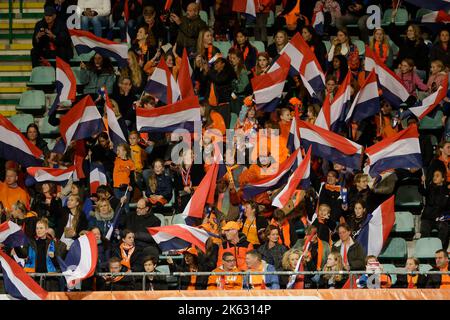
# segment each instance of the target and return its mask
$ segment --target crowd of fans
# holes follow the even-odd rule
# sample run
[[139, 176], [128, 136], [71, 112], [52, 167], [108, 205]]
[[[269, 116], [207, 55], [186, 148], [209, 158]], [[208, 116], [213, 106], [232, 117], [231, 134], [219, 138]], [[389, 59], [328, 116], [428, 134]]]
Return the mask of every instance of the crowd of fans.
[[[368, 214], [395, 193], [400, 183], [407, 180], [419, 186], [425, 200], [420, 222], [419, 237], [429, 237], [436, 228], [444, 249], [436, 252], [435, 270], [448, 271], [450, 152], [450, 102], [447, 97], [436, 109], [443, 112], [442, 129], [419, 133], [424, 168], [398, 169], [384, 173], [381, 181], [375, 181], [366, 174], [312, 155], [310, 189], [299, 191], [291, 205], [279, 210], [271, 205], [277, 189], [262, 193], [250, 200], [242, 200], [242, 186], [261, 180], [274, 164], [283, 162], [289, 154], [286, 146], [294, 108], [299, 107], [301, 119], [314, 124], [322, 102], [310, 96], [299, 77], [289, 77], [284, 90], [286, 94], [275, 112], [267, 113], [257, 110], [252, 98], [251, 79], [267, 72], [291, 37], [299, 32], [313, 51], [326, 76], [326, 90], [320, 95], [332, 98], [349, 71], [352, 76], [353, 97], [357, 93], [367, 74], [363, 67], [364, 60], [346, 28], [347, 24], [355, 23], [359, 27], [352, 31], [372, 49], [379, 58], [397, 74], [411, 95], [420, 100], [437, 90], [450, 68], [449, 30], [436, 25], [429, 27], [412, 23], [402, 29], [392, 23], [385, 27], [368, 30], [366, 8], [371, 4], [378, 4], [384, 10], [397, 8], [397, 1], [344, 0], [291, 1], [259, 0], [253, 33], [246, 25], [245, 16], [231, 11], [232, 0], [174, 1], [169, 12], [163, 11], [165, 0], [78, 0], [46, 0], [45, 17], [36, 24], [31, 54], [33, 66], [48, 65], [57, 56], [69, 62], [73, 55], [71, 40], [66, 25], [68, 5], [75, 4], [82, 9], [81, 28], [101, 37], [127, 42], [127, 32], [131, 38], [127, 67], [116, 68], [110, 58], [96, 53], [88, 63], [81, 63], [80, 74], [86, 84], [79, 93], [92, 96], [102, 113], [104, 100], [98, 94], [103, 85], [107, 88], [121, 128], [129, 143], [114, 147], [106, 131], [83, 141], [87, 151], [86, 163], [99, 163], [104, 166], [108, 183], [90, 195], [88, 178], [62, 186], [52, 183], [26, 184], [26, 171], [14, 162], [3, 161], [0, 187], [1, 221], [12, 220], [22, 227], [31, 242], [24, 248], [2, 248], [22, 262], [27, 272], [49, 273], [61, 271], [56, 257], [64, 257], [74, 240], [89, 230], [95, 234], [98, 245], [97, 272], [153, 272], [159, 264], [167, 264], [170, 271], [295, 271], [300, 257], [303, 271], [383, 271], [376, 256], [367, 256], [356, 236]], [[164, 104], [143, 90], [160, 59], [164, 59], [173, 76], [178, 77], [183, 49], [187, 50], [193, 71], [192, 77], [195, 94], [200, 98], [203, 129], [218, 129], [224, 136], [226, 129], [241, 129], [246, 137], [234, 153], [225, 153], [225, 159], [235, 158], [237, 153], [252, 150], [248, 137], [263, 129], [279, 133], [279, 152], [277, 157], [260, 155], [255, 162], [227, 164], [227, 172], [217, 183], [215, 202], [198, 226], [221, 237], [207, 240], [205, 253], [193, 247], [182, 252], [183, 258], [158, 260], [161, 251], [146, 228], [162, 225], [155, 212], [169, 216], [182, 212], [208, 169], [208, 165], [194, 163], [194, 151], [184, 151], [181, 163], [174, 163], [169, 155], [179, 141], [172, 141], [170, 134], [138, 132], [136, 126], [136, 108], [154, 109]], [[381, 98], [381, 113], [357, 123], [352, 121], [340, 134], [366, 147], [391, 136], [419, 120], [413, 116], [400, 122], [400, 111]], [[225, 276], [183, 276], [175, 288], [188, 290], [211, 289], [273, 289], [286, 288], [291, 278], [277, 275]], [[63, 154], [49, 150], [36, 125], [30, 123], [25, 136], [44, 152], [46, 166], [64, 169], [74, 163], [75, 143]], [[80, 290], [142, 290], [142, 283], [129, 276], [102, 277], [94, 276], [82, 282]], [[450, 281], [447, 275], [406, 275], [397, 277], [396, 288], [449, 288]], [[317, 276], [297, 276], [292, 288], [342, 288], [349, 278], [343, 274]], [[146, 281], [146, 290], [163, 290], [169, 288], [167, 278], [162, 276], [149, 276]], [[317, 8], [323, 8], [326, 26], [319, 32], [310, 25]], [[220, 51], [212, 41], [230, 41], [231, 47], [226, 58], [221, 56], [210, 62]], [[118, 207], [123, 206], [111, 241], [105, 238]], [[47, 278], [44, 284], [47, 290], [64, 290], [58, 279]], [[411, 256], [406, 262], [406, 271], [418, 271], [419, 261]], [[266, 52], [260, 52], [250, 43], [250, 37], [265, 44]], [[296, 230], [305, 230], [305, 238], [313, 236], [308, 250], [303, 252], [305, 239]], [[273, 28], [265, 27], [271, 10], [276, 14]], [[208, 26], [199, 16], [200, 8], [207, 13], [212, 24]], [[385, 288], [391, 287], [391, 278], [383, 274], [380, 285]], [[211, 138], [202, 141], [205, 154], [212, 151]], [[413, 19], [418, 8], [403, 2]], [[368, 275], [359, 278], [358, 287], [367, 287]], [[128, 22], [124, 19], [125, 2], [129, 16]], [[330, 41], [331, 47], [328, 51], [322, 40]], [[432, 148], [432, 135], [439, 144]], [[317, 210], [317, 219], [311, 224], [311, 218]], [[237, 120], [231, 128], [233, 113]], [[394, 55], [394, 44], [400, 49]]]

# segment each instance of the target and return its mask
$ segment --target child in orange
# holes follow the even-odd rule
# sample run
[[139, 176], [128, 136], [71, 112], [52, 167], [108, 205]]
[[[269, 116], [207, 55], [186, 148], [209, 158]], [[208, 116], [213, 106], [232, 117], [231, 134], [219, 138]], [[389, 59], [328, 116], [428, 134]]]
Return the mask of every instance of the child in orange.
[[131, 131], [128, 139], [130, 144], [131, 158], [135, 166], [135, 173], [136, 183], [140, 190], [143, 191], [145, 190], [145, 185], [142, 174], [145, 160], [146, 158], [146, 154], [142, 147], [138, 144], [139, 138], [139, 133], [136, 131]]
[[291, 126], [292, 117], [291, 112], [289, 108], [282, 108], [280, 112], [280, 121], [278, 122], [280, 127], [280, 136], [287, 140], [288, 140], [290, 128]]
[[[127, 203], [129, 201], [135, 180], [135, 176], [134, 174], [136, 169], [134, 163], [131, 159], [131, 153], [130, 146], [126, 144], [120, 144], [117, 148], [117, 157], [114, 163], [113, 176], [113, 184], [115, 197], [118, 199], [122, 199], [126, 195]], [[125, 209], [128, 210], [128, 203]]]

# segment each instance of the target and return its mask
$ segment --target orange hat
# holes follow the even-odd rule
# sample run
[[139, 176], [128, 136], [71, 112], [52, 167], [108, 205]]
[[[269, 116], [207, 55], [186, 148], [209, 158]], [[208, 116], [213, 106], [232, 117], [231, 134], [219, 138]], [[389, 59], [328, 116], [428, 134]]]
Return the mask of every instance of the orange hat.
[[289, 104], [296, 106], [296, 105], [301, 106], [302, 106], [302, 101], [296, 97], [293, 97], [289, 100]]
[[188, 253], [193, 255], [198, 256], [198, 253], [195, 247], [189, 247], [189, 248], [181, 252], [184, 254]]
[[235, 221], [230, 221], [225, 224], [225, 226], [221, 229], [225, 231], [227, 230], [231, 230], [233, 229], [235, 230], [239, 230], [241, 227], [239, 223]]
[[244, 105], [248, 107], [252, 106], [253, 105], [253, 101], [252, 96], [247, 96], [244, 100]]

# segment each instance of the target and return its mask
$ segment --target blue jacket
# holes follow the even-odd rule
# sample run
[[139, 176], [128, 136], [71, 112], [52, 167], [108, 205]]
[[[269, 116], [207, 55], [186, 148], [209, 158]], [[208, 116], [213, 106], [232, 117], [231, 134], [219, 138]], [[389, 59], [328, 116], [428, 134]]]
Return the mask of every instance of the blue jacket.
[[[35, 246], [32, 242], [28, 247], [28, 254], [24, 268], [25, 272], [35, 272], [37, 256]], [[47, 272], [57, 272], [57, 270], [52, 260], [49, 256], [48, 253], [52, 252], [54, 255], [54, 257], [56, 257], [55, 252], [55, 244], [54, 240], [47, 240], [48, 244], [47, 247], [46, 264]]]
[[[279, 279], [278, 275], [264, 275], [264, 281], [266, 288], [271, 290], [280, 289], [279, 280]], [[274, 266], [266, 263], [265, 261], [262, 261], [263, 265], [264, 265], [263, 269], [264, 273], [266, 271], [276, 271]], [[251, 285], [249, 283], [249, 276], [244, 276], [243, 287], [245, 289], [251, 289]]]

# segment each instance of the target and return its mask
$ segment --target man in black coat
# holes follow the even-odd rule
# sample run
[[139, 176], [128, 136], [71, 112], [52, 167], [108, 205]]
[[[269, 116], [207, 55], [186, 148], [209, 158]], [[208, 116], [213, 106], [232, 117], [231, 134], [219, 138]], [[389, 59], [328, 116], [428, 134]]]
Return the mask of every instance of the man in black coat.
[[[104, 276], [98, 278], [98, 291], [130, 291], [135, 290], [135, 284], [133, 276]], [[126, 272], [127, 268], [121, 265], [121, 259], [117, 257], [112, 257], [109, 261], [109, 272], [113, 273]]]
[[66, 26], [61, 20], [57, 19], [56, 11], [53, 6], [47, 6], [44, 10], [45, 17], [36, 23], [32, 40], [33, 47], [30, 54], [32, 59], [32, 64], [33, 68], [41, 65], [42, 59], [53, 59], [57, 56], [68, 62], [73, 57], [73, 53], [71, 39]]
[[[450, 274], [443, 275], [439, 274], [430, 274], [427, 278], [426, 288], [450, 288]], [[444, 272], [449, 271], [449, 263], [448, 254], [445, 249], [441, 249], [435, 252], [435, 256], [436, 266], [429, 271], [440, 271]]]
[[135, 243], [136, 247], [143, 250], [147, 247], [152, 246], [158, 247], [157, 246], [153, 238], [148, 231], [147, 228], [152, 227], [158, 227], [161, 225], [161, 221], [154, 215], [152, 211], [149, 203], [146, 198], [142, 198], [137, 202], [136, 213], [131, 212], [126, 216], [123, 225], [125, 225], [125, 228], [131, 231], [135, 234]]

